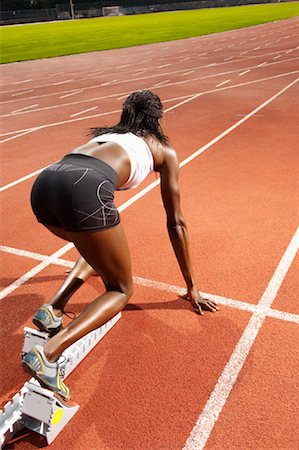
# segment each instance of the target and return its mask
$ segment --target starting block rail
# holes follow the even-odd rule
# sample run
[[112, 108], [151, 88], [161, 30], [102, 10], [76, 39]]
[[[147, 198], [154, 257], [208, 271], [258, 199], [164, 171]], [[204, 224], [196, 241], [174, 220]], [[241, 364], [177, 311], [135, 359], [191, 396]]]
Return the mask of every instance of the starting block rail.
[[[24, 428], [30, 429], [46, 437], [48, 444], [52, 442], [76, 413], [80, 406], [72, 402], [63, 402], [58, 399], [52, 391], [41, 387], [37, 380], [31, 378], [12, 399], [5, 405], [3, 410], [0, 410], [0, 443], [1, 447], [9, 442], [16, 433]], [[64, 379], [68, 376], [118, 321], [121, 317], [121, 313], [118, 314], [101, 327], [91, 332], [67, 348], [62, 354], [66, 358]], [[22, 355], [28, 352], [37, 344], [44, 345], [49, 338], [48, 334], [31, 328], [25, 327], [24, 332], [25, 337], [22, 351]]]

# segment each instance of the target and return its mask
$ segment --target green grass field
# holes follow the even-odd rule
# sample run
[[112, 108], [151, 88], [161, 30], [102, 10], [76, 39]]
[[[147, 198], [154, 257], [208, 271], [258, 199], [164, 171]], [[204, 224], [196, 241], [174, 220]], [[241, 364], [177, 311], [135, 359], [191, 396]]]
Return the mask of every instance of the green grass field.
[[235, 29], [293, 17], [299, 15], [299, 2], [268, 4], [185, 11], [160, 13], [129, 16], [64, 21], [1, 27], [1, 63], [29, 60], [74, 54], [140, 45], [187, 38]]

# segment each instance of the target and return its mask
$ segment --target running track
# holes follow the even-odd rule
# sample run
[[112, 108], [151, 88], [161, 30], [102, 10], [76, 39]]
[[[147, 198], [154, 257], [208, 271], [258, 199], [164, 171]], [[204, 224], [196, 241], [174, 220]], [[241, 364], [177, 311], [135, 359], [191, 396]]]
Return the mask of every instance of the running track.
[[[160, 95], [166, 107], [167, 133], [178, 152], [181, 163], [182, 206], [189, 228], [194, 265], [200, 290], [220, 303], [220, 312], [199, 317], [192, 312], [188, 303], [177, 296], [182, 290], [183, 282], [168, 240], [157, 180], [153, 176], [136, 191], [119, 193], [117, 198], [132, 254], [135, 292], [120, 321], [68, 379], [74, 399], [81, 405], [79, 412], [53, 444], [51, 448], [131, 450], [186, 449], [297, 449], [298, 387], [296, 376], [298, 357], [298, 269], [298, 186], [295, 175], [298, 158], [298, 33], [299, 19], [295, 19], [209, 36], [126, 49], [5, 65], [1, 68], [2, 180], [1, 197], [2, 219], [2, 239], [1, 254], [3, 271], [1, 299], [1, 404], [11, 398], [27, 379], [20, 366], [23, 326], [30, 326], [32, 313], [55, 292], [77, 255], [74, 249], [49, 234], [35, 220], [29, 206], [29, 194], [35, 175], [43, 168], [86, 140], [89, 127], [117, 121], [123, 98], [136, 89], [152, 89]], [[70, 305], [76, 314], [97, 294], [99, 279], [95, 277], [73, 297]], [[43, 447], [46, 441], [35, 435], [26, 433], [9, 448], [24, 449]]]

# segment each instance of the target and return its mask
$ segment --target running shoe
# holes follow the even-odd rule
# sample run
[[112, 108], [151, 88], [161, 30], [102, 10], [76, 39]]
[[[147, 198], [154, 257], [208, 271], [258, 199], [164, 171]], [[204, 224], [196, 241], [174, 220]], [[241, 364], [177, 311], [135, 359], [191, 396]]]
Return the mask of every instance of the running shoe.
[[33, 322], [39, 330], [47, 332], [52, 336], [56, 334], [61, 330], [62, 326], [62, 317], [57, 317], [54, 313], [52, 305], [48, 304], [44, 304], [35, 314], [33, 318]]
[[70, 390], [68, 386], [62, 381], [63, 375], [63, 367], [59, 365], [58, 361], [52, 362], [48, 361], [44, 353], [43, 347], [37, 344], [34, 348], [22, 357], [22, 366], [25, 371], [38, 380], [42, 387], [49, 389], [57, 393], [67, 400], [71, 399], [70, 398]]

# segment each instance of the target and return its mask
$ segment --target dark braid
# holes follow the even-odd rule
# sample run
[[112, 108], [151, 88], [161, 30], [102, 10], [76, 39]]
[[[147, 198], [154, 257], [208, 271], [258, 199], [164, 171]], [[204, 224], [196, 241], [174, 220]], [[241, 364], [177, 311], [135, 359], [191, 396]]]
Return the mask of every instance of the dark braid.
[[163, 115], [163, 106], [159, 97], [155, 94], [148, 90], [138, 91], [133, 93], [125, 100], [120, 120], [117, 125], [110, 127], [91, 128], [92, 136], [96, 136], [107, 133], [112, 133], [123, 134], [129, 132], [131, 132], [141, 137], [153, 136], [159, 141], [164, 144], [168, 144], [168, 139], [163, 132], [160, 125], [159, 120]]

